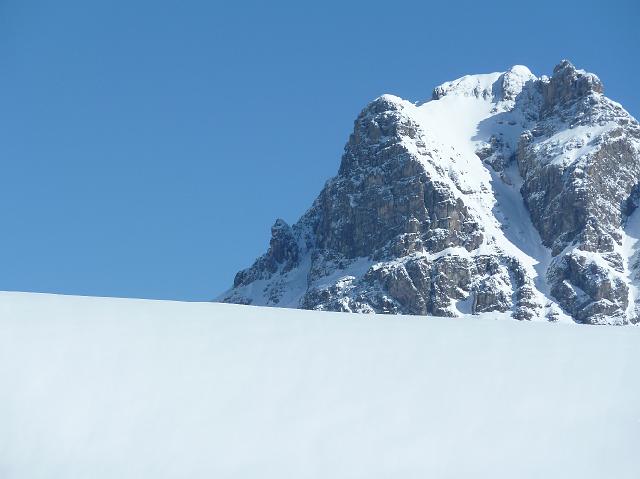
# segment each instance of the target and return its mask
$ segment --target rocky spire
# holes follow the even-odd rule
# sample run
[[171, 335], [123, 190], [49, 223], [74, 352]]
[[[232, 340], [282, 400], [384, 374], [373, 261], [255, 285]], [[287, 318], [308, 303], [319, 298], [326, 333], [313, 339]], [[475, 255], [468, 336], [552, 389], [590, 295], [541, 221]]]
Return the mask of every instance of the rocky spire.
[[552, 78], [542, 82], [542, 92], [544, 100], [544, 109], [548, 110], [558, 105], [563, 105], [586, 96], [592, 93], [604, 93], [603, 85], [599, 78], [594, 74], [576, 69], [572, 63], [567, 60], [563, 60], [554, 68]]

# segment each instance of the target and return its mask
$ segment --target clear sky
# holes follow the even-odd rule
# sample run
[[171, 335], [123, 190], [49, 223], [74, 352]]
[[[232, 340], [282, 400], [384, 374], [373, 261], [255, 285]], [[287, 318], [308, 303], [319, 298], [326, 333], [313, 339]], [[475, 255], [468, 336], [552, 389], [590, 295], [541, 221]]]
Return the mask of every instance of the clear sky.
[[235, 271], [248, 265], [267, 248], [272, 223], [279, 216], [292, 223], [308, 208], [326, 180], [337, 172], [342, 150], [358, 113], [371, 99], [388, 92], [415, 101], [429, 98], [434, 85], [466, 74], [502, 71], [514, 64], [525, 64], [536, 74], [549, 74], [562, 57], [601, 77], [607, 94], [639, 117], [640, 39], [640, 1], [442, 1], [283, 2], [120, 0], [101, 2], [81, 0], [0, 0], [0, 290], [195, 300], [209, 300], [231, 285]]

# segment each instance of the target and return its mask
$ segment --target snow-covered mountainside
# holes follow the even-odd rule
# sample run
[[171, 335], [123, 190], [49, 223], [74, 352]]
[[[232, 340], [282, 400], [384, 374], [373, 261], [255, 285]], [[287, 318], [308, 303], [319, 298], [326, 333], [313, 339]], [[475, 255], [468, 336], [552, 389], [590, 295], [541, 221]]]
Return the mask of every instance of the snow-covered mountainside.
[[7, 479], [323, 478], [532, 478], [636, 479], [640, 470], [640, 386], [636, 367], [640, 362], [640, 328], [588, 327], [574, 324], [438, 318], [428, 321], [406, 315], [375, 322], [359, 315], [210, 303], [187, 303], [59, 296], [0, 292], [0, 477]]
[[638, 322], [640, 310], [638, 245], [640, 220], [635, 213], [640, 193], [640, 125], [617, 103], [605, 97], [600, 79], [562, 60], [550, 77], [536, 77], [525, 66], [515, 66], [503, 73], [466, 76], [435, 88], [431, 101], [416, 104], [388, 94], [373, 101], [360, 114], [345, 149], [338, 175], [328, 182], [308, 212], [292, 227], [279, 218], [273, 227], [269, 250], [249, 268], [237, 273], [233, 287], [217, 299], [226, 302], [323, 310], [449, 316], [497, 312], [517, 319], [566, 320], [595, 324], [624, 324]]

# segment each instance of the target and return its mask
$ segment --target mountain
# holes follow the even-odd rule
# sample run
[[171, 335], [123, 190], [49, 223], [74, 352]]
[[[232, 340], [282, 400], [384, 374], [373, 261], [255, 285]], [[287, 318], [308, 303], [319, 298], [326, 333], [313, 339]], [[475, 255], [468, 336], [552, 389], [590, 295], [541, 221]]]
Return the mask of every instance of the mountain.
[[397, 317], [375, 322], [359, 315], [210, 303], [191, 303], [0, 292], [0, 478], [5, 479], [88, 478], [92, 479], [363, 478], [519, 478], [636, 479], [640, 468], [639, 441], [640, 395], [637, 366], [640, 361], [640, 328], [584, 327], [579, 325], [487, 320]]
[[514, 66], [506, 72], [466, 76], [436, 87], [429, 102], [413, 103], [389, 94], [373, 100], [358, 116], [344, 152], [338, 174], [328, 181], [311, 207], [292, 227], [280, 218], [275, 222], [268, 251], [235, 277], [233, 287], [217, 299], [224, 302], [335, 311], [450, 316], [487, 313], [525, 320], [575, 321], [592, 324], [629, 324], [640, 319], [639, 268], [640, 215], [635, 213], [640, 197], [640, 125], [622, 106], [606, 97], [598, 76], [578, 69], [566, 60], [555, 66], [552, 77], [536, 77], [525, 66]]

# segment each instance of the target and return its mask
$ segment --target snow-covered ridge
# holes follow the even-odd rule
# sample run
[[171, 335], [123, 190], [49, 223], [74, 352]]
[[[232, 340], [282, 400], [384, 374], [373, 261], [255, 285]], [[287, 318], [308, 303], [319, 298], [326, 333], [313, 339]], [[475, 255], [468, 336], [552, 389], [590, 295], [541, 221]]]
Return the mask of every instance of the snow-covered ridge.
[[295, 477], [315, 478], [462, 477], [520, 478], [561, 477], [636, 479], [640, 464], [637, 448], [640, 416], [640, 390], [636, 373], [640, 357], [640, 329], [469, 319], [397, 317], [375, 322], [359, 315], [209, 303], [188, 303], [11, 293], [0, 293], [0, 474], [3, 479], [104, 478], [137, 479]]
[[527, 82], [539, 79], [525, 66], [521, 65], [515, 65], [505, 72], [498, 72], [487, 74], [467, 75], [455, 80], [444, 83], [433, 90], [432, 97], [433, 100], [438, 100], [446, 96], [456, 96], [469, 97], [491, 101], [514, 100], [517, 95], [521, 92]]
[[637, 263], [624, 255], [624, 226], [640, 190], [640, 125], [618, 104], [605, 97], [600, 79], [562, 60], [550, 77], [537, 77], [520, 64], [504, 72], [463, 77], [436, 87], [430, 101], [413, 103], [393, 95], [383, 95], [372, 102], [358, 115], [337, 176], [329, 181], [310, 210], [292, 227], [279, 225], [274, 232], [270, 250], [251, 267], [237, 274], [233, 288], [219, 297], [223, 301], [315, 309], [455, 316], [460, 314], [503, 313], [518, 319], [624, 324], [637, 321], [635, 283]]

